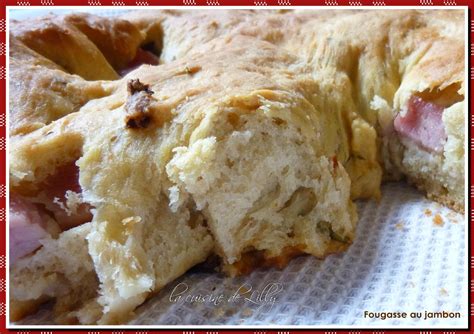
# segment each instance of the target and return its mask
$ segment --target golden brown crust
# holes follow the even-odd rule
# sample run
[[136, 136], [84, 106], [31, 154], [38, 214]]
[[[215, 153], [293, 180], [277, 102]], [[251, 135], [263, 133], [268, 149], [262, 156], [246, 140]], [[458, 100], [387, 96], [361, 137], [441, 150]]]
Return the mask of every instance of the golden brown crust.
[[70, 113], [77, 111], [89, 101], [107, 95], [107, 88], [99, 82], [88, 82], [77, 76], [68, 74], [60, 69], [49, 68], [41, 64], [32, 65], [26, 61], [11, 58], [10, 63], [9, 81], [10, 133], [11, 137], [25, 135]]
[[96, 80], [100, 79], [111, 80], [118, 79], [118, 76], [112, 67], [94, 44], [81, 32], [75, 27], [53, 17], [40, 18], [40, 19], [17, 22], [13, 20], [11, 30], [11, 35], [39, 54], [52, 61], [69, 73], [76, 74], [88, 80]]
[[73, 26], [80, 30], [100, 51], [113, 68], [118, 71], [126, 67], [129, 62], [135, 57], [137, 49], [144, 42], [144, 37], [137, 27], [128, 21], [101, 17], [87, 14], [73, 14], [65, 17], [64, 22]]

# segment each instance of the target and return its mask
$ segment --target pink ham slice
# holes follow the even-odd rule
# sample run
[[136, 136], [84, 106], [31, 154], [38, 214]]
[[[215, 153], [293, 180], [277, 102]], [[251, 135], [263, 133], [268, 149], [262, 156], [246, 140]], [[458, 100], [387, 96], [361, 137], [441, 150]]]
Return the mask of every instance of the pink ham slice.
[[[72, 163], [58, 168], [55, 173], [47, 178], [40, 186], [47, 198], [46, 209], [41, 205], [32, 203], [29, 199], [18, 196], [12, 193], [10, 197], [10, 220], [9, 224], [10, 238], [10, 256], [12, 263], [19, 258], [31, 253], [41, 246], [40, 240], [50, 236], [47, 227], [48, 212], [53, 215], [61, 230], [65, 230], [92, 220], [92, 216], [89, 205], [85, 203], [80, 203], [74, 213], [70, 215], [64, 209], [66, 202], [66, 192], [69, 190], [79, 194], [81, 193], [81, 188], [78, 181], [79, 171], [75, 163]], [[59, 201], [62, 205], [58, 204]]]
[[69, 190], [78, 194], [82, 192], [79, 182], [79, 169], [74, 162], [58, 168], [54, 174], [50, 176], [42, 183], [41, 187], [51, 203], [46, 208], [52, 212], [57, 223], [58, 223], [62, 230], [65, 230], [82, 224], [91, 221], [92, 217], [90, 210], [90, 206], [86, 203], [79, 204], [74, 214], [69, 214], [63, 209], [66, 205], [66, 192]]
[[442, 152], [443, 147], [447, 137], [442, 119], [444, 108], [434, 103], [428, 102], [417, 96], [413, 96], [409, 101], [406, 115], [403, 118], [399, 113], [394, 120], [394, 129], [402, 136], [410, 139], [425, 149], [431, 151], [438, 152]]
[[158, 65], [159, 63], [159, 58], [155, 55], [152, 53], [141, 48], [140, 47], [137, 51], [135, 58], [131, 61], [130, 61], [126, 67], [120, 71], [120, 76], [124, 76], [131, 71], [135, 69], [144, 64], [154, 65]]
[[9, 247], [10, 253], [10, 260], [13, 264], [18, 259], [34, 251], [41, 246], [40, 240], [50, 236], [46, 229], [39, 207], [20, 197], [13, 194], [11, 194], [9, 204], [9, 214], [10, 219], [9, 223], [10, 241]]

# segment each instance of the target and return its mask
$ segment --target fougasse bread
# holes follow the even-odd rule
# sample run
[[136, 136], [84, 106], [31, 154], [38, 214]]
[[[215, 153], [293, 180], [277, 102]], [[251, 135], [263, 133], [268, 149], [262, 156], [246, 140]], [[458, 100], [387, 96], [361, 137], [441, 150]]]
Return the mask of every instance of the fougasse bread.
[[84, 14], [46, 17], [26, 22], [12, 22], [10, 36], [10, 314], [12, 322], [34, 312], [40, 304], [53, 299], [57, 323], [106, 324], [126, 323], [137, 306], [190, 268], [212, 256], [220, 259], [220, 270], [229, 275], [242, 275], [262, 266], [284, 267], [292, 257], [306, 253], [321, 258], [351, 246], [358, 217], [353, 200], [379, 198], [381, 181], [404, 177], [425, 191], [428, 196], [463, 212], [464, 194], [464, 127], [466, 110], [464, 100], [464, 13], [455, 10], [299, 11], [244, 10], [176, 11], [138, 11], [121, 17], [105, 18]]

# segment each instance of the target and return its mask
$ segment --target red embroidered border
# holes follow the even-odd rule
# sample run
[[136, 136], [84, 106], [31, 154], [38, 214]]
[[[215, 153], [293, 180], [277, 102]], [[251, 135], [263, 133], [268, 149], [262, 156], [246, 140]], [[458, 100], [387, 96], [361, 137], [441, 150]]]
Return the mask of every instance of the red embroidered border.
[[[466, 213], [469, 217], [470, 223], [474, 218], [474, 209], [472, 209], [474, 201], [474, 179], [471, 172], [473, 168], [470, 163], [474, 155], [474, 138], [471, 138], [471, 132], [474, 128], [474, 116], [470, 99], [474, 92], [474, 67], [471, 63], [474, 59], [474, 21], [471, 17], [474, 4], [471, 0], [329, 0], [158, 0], [3, 0], [0, 6], [0, 87], [2, 107], [0, 111], [0, 164], [2, 168], [0, 174], [0, 223], [4, 225], [0, 230], [0, 334], [11, 332], [22, 334], [29, 334], [29, 330], [11, 330], [6, 328], [6, 302], [7, 298], [6, 285], [6, 230], [7, 226], [6, 217], [6, 131], [7, 124], [6, 117], [7, 104], [6, 97], [6, 6], [140, 6], [181, 6], [185, 7], [200, 6], [254, 6], [258, 7], [267, 6], [350, 6], [356, 8], [362, 6], [419, 6], [423, 7], [440, 6], [469, 6], [468, 34], [469, 38], [468, 51], [468, 73], [470, 85], [470, 93], [468, 102], [469, 110], [469, 165], [468, 169], [469, 187], [469, 198]], [[470, 270], [468, 289], [469, 299], [469, 329], [461, 330], [409, 330], [393, 329], [367, 330], [345, 329], [325, 330], [273, 329], [269, 330], [233, 329], [185, 330], [158, 330], [169, 334], [218, 334], [224, 332], [261, 334], [290, 334], [295, 333], [304, 334], [315, 333], [338, 334], [361, 334], [365, 333], [376, 334], [397, 333], [436, 334], [474, 333], [474, 304], [472, 300], [474, 293], [474, 280], [472, 275], [474, 271], [474, 245], [471, 241], [474, 236], [473, 230], [469, 228], [469, 245], [468, 254]], [[68, 330], [34, 330], [43, 334], [47, 334], [72, 332], [91, 334], [123, 334], [127, 333], [146, 334], [157, 330], [145, 329], [139, 331], [130, 329], [117, 331], [94, 329], [92, 332], [86, 329]]]

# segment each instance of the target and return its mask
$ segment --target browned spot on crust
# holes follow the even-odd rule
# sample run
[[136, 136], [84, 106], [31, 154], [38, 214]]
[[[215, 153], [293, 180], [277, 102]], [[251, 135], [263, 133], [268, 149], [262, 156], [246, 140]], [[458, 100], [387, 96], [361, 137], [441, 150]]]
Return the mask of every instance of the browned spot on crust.
[[444, 221], [440, 215], [438, 214], [436, 214], [433, 219], [433, 223], [437, 226], [442, 226], [444, 225]]
[[201, 70], [201, 66], [186, 66], [185, 69], [187, 74], [194, 74], [200, 71]]
[[229, 123], [235, 128], [237, 128], [238, 127], [240, 118], [239, 115], [233, 112], [229, 113], [228, 112], [227, 118]]
[[126, 127], [130, 129], [139, 129], [148, 127], [152, 120], [150, 109], [150, 105], [152, 101], [152, 95], [154, 92], [149, 89], [149, 85], [141, 83], [138, 79], [133, 79], [127, 82], [127, 89], [129, 93], [129, 97], [126, 102], [125, 109], [126, 114], [125, 121]]
[[190, 66], [186, 65], [183, 69], [179, 70], [178, 69], [177, 75], [187, 74], [188, 75], [192, 75], [198, 72], [202, 69], [202, 67], [198, 65], [194, 65]]
[[277, 125], [279, 126], [285, 124], [286, 124], [286, 120], [285, 122], [283, 119], [276, 117], [277, 118], [273, 118], [273, 122]]

